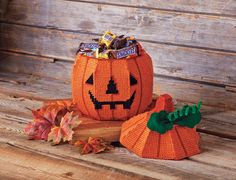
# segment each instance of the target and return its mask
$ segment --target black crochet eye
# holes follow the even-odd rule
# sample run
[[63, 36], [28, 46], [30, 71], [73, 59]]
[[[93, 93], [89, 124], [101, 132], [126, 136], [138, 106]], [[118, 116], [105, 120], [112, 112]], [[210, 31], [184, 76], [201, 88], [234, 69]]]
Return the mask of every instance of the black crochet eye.
[[86, 83], [92, 85], [93, 85], [93, 74], [87, 79]]
[[136, 85], [137, 83], [137, 81], [133, 75], [130, 75], [130, 85], [133, 86], [131, 85]]

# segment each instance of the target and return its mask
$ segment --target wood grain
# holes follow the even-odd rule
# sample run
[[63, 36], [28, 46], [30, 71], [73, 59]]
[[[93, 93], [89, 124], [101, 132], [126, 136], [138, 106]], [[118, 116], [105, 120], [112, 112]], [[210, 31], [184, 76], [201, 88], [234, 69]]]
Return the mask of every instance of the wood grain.
[[16, 97], [3, 94], [0, 94], [0, 111], [2, 114], [12, 115], [15, 117], [20, 116], [19, 118], [27, 119], [25, 121], [21, 121], [21, 122], [28, 123], [32, 116], [30, 109], [37, 109], [43, 105], [43, 101], [31, 100], [24, 97]]
[[[183, 80], [171, 79], [166, 77], [158, 76], [154, 78], [155, 87], [154, 88], [154, 93], [161, 94], [168, 93], [178, 100], [195, 103], [202, 99], [203, 104], [212, 106], [221, 107], [225, 109], [235, 109], [236, 105], [235, 96], [236, 92], [228, 91], [225, 87], [221, 87], [204, 84]], [[17, 96], [43, 100], [52, 99], [64, 99], [71, 98], [71, 83], [58, 80], [54, 80], [51, 78], [41, 77], [32, 75], [9, 73], [0, 73], [0, 92]]]
[[236, 141], [236, 131], [235, 127], [236, 125], [235, 121], [236, 117], [236, 111], [226, 111], [218, 112], [220, 111], [217, 112], [208, 114], [206, 111], [206, 113], [202, 113], [202, 121], [197, 127], [198, 131], [210, 134], [215, 135], [222, 137], [226, 137], [231, 139], [235, 139]]
[[[153, 59], [154, 69], [156, 74], [187, 79], [191, 79], [197, 81], [206, 82], [236, 86], [236, 53], [228, 53], [216, 51], [204, 50], [158, 44], [154, 43], [142, 42], [142, 44]], [[2, 42], [0, 45], [0, 49], [6, 49], [18, 52], [22, 52], [35, 55], [46, 56], [52, 58], [73, 61], [80, 42], [88, 42], [91, 38], [98, 37], [88, 34], [77, 34], [70, 32], [59, 31], [55, 30], [43, 29], [13, 25], [2, 24], [4, 30], [2, 33]], [[7, 68], [11, 70], [11, 64], [15, 68], [25, 67], [27, 65], [21, 65], [18, 67], [14, 66], [14, 63], [20, 64], [20, 62], [13, 62], [13, 59], [31, 59], [31, 57], [21, 57], [14, 54], [0, 60], [9, 62], [0, 66], [6, 66], [10, 64]], [[56, 74], [66, 66], [61, 63], [55, 63], [55, 70], [58, 69]], [[32, 67], [38, 66], [34, 61]], [[37, 71], [45, 69], [37, 68], [36, 73]], [[32, 60], [36, 61], [37, 57]], [[24, 38], [24, 42], [20, 41]], [[44, 63], [40, 63], [40, 67]], [[65, 73], [69, 73], [67, 69]], [[45, 74], [49, 74], [48, 72], [44, 72]], [[29, 70], [30, 73], [33, 70]]]
[[225, 109], [225, 110], [230, 109], [235, 109], [235, 100], [236, 94], [235, 92], [227, 91], [226, 87], [221, 87], [213, 86], [205, 84], [201, 84], [189, 81], [183, 81], [172, 79], [157, 76], [154, 80], [155, 82], [154, 92], [158, 94], [158, 95], [166, 93], [170, 94], [175, 98], [183, 101], [195, 103], [199, 101], [201, 99], [203, 103], [203, 104], [216, 107], [221, 107]]
[[[23, 130], [26, 124], [32, 121], [32, 114], [30, 109], [35, 110], [43, 106], [43, 102], [35, 100], [30, 100], [23, 97], [10, 97], [4, 94], [0, 94], [0, 123], [0, 128], [4, 128], [14, 130], [23, 133]], [[86, 140], [90, 137], [101, 137], [106, 141], [115, 142], [119, 141], [121, 126], [123, 122], [121, 121], [98, 121], [90, 118], [84, 117], [80, 117], [79, 119], [81, 123], [78, 128], [73, 129], [75, 132], [73, 136], [73, 143], [79, 140]]]
[[7, 72], [10, 72], [24, 74], [29, 74], [38, 76], [43, 77], [48, 77], [61, 80], [62, 81], [70, 81], [70, 78], [72, 70], [72, 62], [59, 61], [55, 60], [52, 58], [48, 58], [29, 55], [14, 53], [4, 52], [0, 52], [0, 70]]
[[71, 88], [70, 84], [62, 81], [54, 80], [47, 78], [46, 79], [42, 77], [31, 75], [22, 74], [6, 73], [0, 72], [0, 92], [3, 93], [14, 96], [19, 97], [26, 97], [32, 99], [42, 100], [55, 99], [64, 99], [71, 98]]
[[51, 156], [41, 154], [37, 152], [33, 152], [16, 147], [9, 144], [0, 143], [0, 154], [1, 152], [0, 161], [1, 165], [0, 166], [0, 177], [4, 179], [9, 179], [7, 178], [16, 179], [91, 179], [95, 177], [99, 177], [99, 179], [140, 179], [144, 178], [143, 176], [131, 174], [132, 173], [124, 173], [117, 171], [107, 169], [102, 167], [96, 166], [91, 165], [91, 164], [80, 161], [71, 161], [68, 159], [66, 160], [62, 158], [58, 157], [49, 157]]
[[95, 36], [83, 35], [79, 35], [76, 33], [66, 32], [54, 30], [47, 29], [43, 29], [32, 27], [28, 27], [16, 25], [10, 25], [2, 23], [0, 24], [2, 28], [1, 35], [0, 48], [7, 50], [40, 56], [46, 56], [51, 58], [67, 60], [73, 61], [75, 55], [80, 43], [91, 39]]
[[24, 0], [14, 0], [10, 2], [9, 1], [8, 10], [4, 17], [4, 21], [15, 23], [26, 24], [32, 26], [39, 26], [45, 28], [61, 29], [76, 32], [80, 31], [81, 32], [99, 33], [100, 34], [107, 29], [110, 29], [120, 34], [129, 34], [133, 35], [137, 38], [154, 42], [167, 43], [186, 46], [199, 47], [214, 49], [226, 50], [235, 52], [236, 46], [235, 39], [236, 35], [236, 31], [235, 27], [236, 23], [236, 18], [196, 14], [192, 14], [177, 12], [173, 12], [150, 9], [121, 6], [113, 6], [108, 4], [104, 5], [99, 4], [58, 0], [60, 1], [47, 1], [33, 0], [25, 2]]
[[[0, 104], [0, 117], [0, 148], [1, 154], [13, 152], [17, 155], [8, 156], [4, 156], [4, 159], [0, 158], [0, 161], [10, 161], [4, 168], [0, 165], [0, 170], [4, 171], [5, 177], [9, 177], [10, 172], [9, 167], [15, 167], [20, 166], [22, 173], [19, 174], [20, 177], [31, 170], [33, 174], [40, 175], [37, 170], [45, 170], [45, 161], [50, 164], [54, 165], [52, 162], [54, 158], [62, 160], [64, 164], [59, 163], [59, 169], [55, 173], [64, 172], [62, 168], [71, 169], [69, 172], [73, 171], [71, 166], [81, 168], [83, 169], [78, 162], [83, 162], [86, 164], [92, 164], [92, 168], [102, 167], [105, 168], [112, 168], [115, 172], [117, 171], [129, 176], [136, 174], [135, 178], [139, 177], [164, 179], [173, 178], [189, 179], [191, 177], [197, 179], [201, 178], [208, 179], [217, 178], [232, 179], [235, 175], [236, 166], [235, 162], [236, 158], [235, 153], [236, 147], [235, 140], [231, 140], [205, 134], [201, 134], [202, 137], [201, 144], [202, 153], [182, 161], [173, 161], [151, 160], [138, 158], [134, 154], [130, 153], [124, 148], [116, 148], [114, 152], [97, 155], [92, 155], [82, 156], [78, 155], [78, 151], [73, 147], [68, 145], [63, 145], [52, 147], [47, 143], [40, 141], [28, 141], [23, 134], [22, 129], [29, 120], [26, 114], [31, 112], [25, 110], [25, 106], [34, 107], [41, 104], [38, 101], [28, 100], [24, 98], [19, 98], [9, 97], [2, 94]], [[204, 128], [217, 132], [217, 125], [224, 132], [227, 134], [229, 129], [228, 130], [230, 124], [233, 131], [235, 125], [234, 121], [235, 117], [235, 111], [215, 113], [215, 108], [209, 107], [203, 107], [204, 119], [201, 124], [205, 123], [210, 119], [217, 120]], [[27, 162], [31, 162], [30, 166], [37, 166], [33, 164], [37, 159], [37, 154], [43, 155], [43, 156], [38, 168], [30, 169], [26, 168], [29, 166]], [[6, 148], [6, 145], [2, 146], [2, 144], [7, 144], [17, 149]], [[11, 157], [18, 157], [16, 163]], [[68, 167], [68, 163], [72, 163], [72, 165]], [[234, 130], [234, 137], [236, 137], [236, 133]], [[24, 161], [27, 156], [28, 161]], [[2, 105], [5, 109], [1, 109]], [[228, 123], [228, 127], [224, 125]], [[23, 155], [21, 151], [25, 152]], [[20, 151], [19, 149], [24, 149]]]
[[3, 19], [5, 12], [6, 14], [8, 4], [8, 0], [1, 0], [0, 3], [0, 20], [2, 20], [2, 17]]
[[[221, 0], [215, 0], [211, 2], [207, 0], [196, 1], [194, 0], [164, 0], [166, 1], [158, 0], [147, 0], [143, 1], [137, 0], [113, 0], [112, 2], [108, 0], [104, 0], [100, 1], [96, 0], [86, 0], [80, 2], [85, 2], [107, 4], [117, 5], [124, 6], [132, 6], [140, 8], [157, 9], [171, 11], [179, 11], [189, 13], [194, 13], [212, 14], [222, 16], [235, 16], [236, 14], [236, 5], [235, 1], [233, 1], [227, 0], [229, 1]], [[81, 1], [79, 0], [71, 0], [74, 1]]]
[[[197, 1], [190, 0], [144, 1], [134, 0], [122, 1], [73, 0], [65, 1], [15, 0], [7, 1], [1, 0], [0, 5], [0, 49], [4, 50], [0, 54], [0, 94], [0, 111], [0, 179], [91, 179], [95, 177], [101, 179], [234, 179], [236, 175], [236, 125], [235, 121], [236, 115], [236, 18], [236, 2], [219, 0], [213, 2], [205, 0]], [[41, 101], [71, 97], [71, 89], [70, 78], [72, 63], [77, 49], [80, 42], [85, 42], [102, 33], [106, 29], [111, 29], [118, 33], [135, 35], [153, 58], [155, 74], [155, 87], [154, 92], [158, 94], [169, 93], [179, 100], [195, 103], [201, 98], [204, 104], [202, 110], [203, 118], [197, 129], [201, 134], [201, 145], [202, 153], [181, 161], [169, 161], [142, 159], [123, 148], [116, 148], [113, 152], [95, 155], [80, 156], [76, 148], [68, 145], [52, 146], [42, 141], [28, 141], [22, 131], [24, 127], [31, 119], [31, 113], [27, 108], [36, 109], [42, 105]], [[87, 123], [78, 130], [77, 138], [85, 137], [95, 130], [87, 131], [91, 124]], [[99, 122], [96, 126], [95, 134], [107, 134]], [[114, 129], [109, 126], [106, 130], [119, 132], [116, 125]], [[111, 136], [106, 140], [118, 139], [118, 136]]]
[[[24, 97], [16, 98], [18, 97], [10, 97], [4, 94], [0, 94], [0, 127], [19, 132], [23, 133], [23, 129], [26, 124], [32, 120], [32, 115], [30, 109], [37, 109], [42, 106], [42, 102], [35, 100], [30, 100]], [[236, 123], [233, 121], [236, 117], [236, 111], [225, 111], [225, 109], [208, 106], [203, 106], [201, 110], [202, 114], [202, 119], [201, 123], [197, 127], [198, 131], [216, 135], [221, 137], [225, 137], [233, 139], [236, 139]], [[106, 122], [102, 122], [98, 121], [94, 122], [92, 121], [93, 125], [91, 127], [91, 120], [84, 118], [84, 121], [88, 120], [87, 122], [81, 125], [74, 136], [74, 140], [81, 138], [85, 138], [89, 136], [103, 136], [106, 140], [111, 141], [115, 141], [119, 140], [120, 122], [115, 122], [112, 124], [106, 124]], [[183, 107], [186, 103], [178, 101], [177, 107]]]
[[61, 159], [67, 162], [85, 162], [88, 164], [92, 163], [94, 167], [99, 166], [111, 168], [115, 171], [120, 171], [123, 173], [134, 173], [139, 176], [162, 179], [187, 179], [191, 178], [198, 179], [202, 178], [207, 179], [217, 178], [232, 179], [235, 175], [235, 152], [236, 146], [235, 141], [202, 134], [202, 154], [194, 156], [188, 159], [180, 161], [172, 161], [154, 160], [138, 158], [137, 156], [129, 152], [123, 148], [116, 148], [113, 152], [95, 155], [80, 156], [76, 148], [68, 145], [63, 145], [55, 147], [49, 145], [48, 143], [36, 141], [27, 141], [24, 136], [2, 129], [0, 131], [0, 139], [1, 143], [7, 143], [15, 147], [34, 153], [39, 153], [42, 155]]

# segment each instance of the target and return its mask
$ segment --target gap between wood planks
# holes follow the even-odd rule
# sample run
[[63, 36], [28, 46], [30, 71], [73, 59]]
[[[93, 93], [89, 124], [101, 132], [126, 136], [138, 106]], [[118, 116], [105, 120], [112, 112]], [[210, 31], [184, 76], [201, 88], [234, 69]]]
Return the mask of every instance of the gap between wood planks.
[[[0, 55], [4, 54], [2, 55], [5, 57], [1, 57], [0, 61], [3, 60], [7, 59], [8, 55], [11, 56], [22, 56], [22, 59], [24, 56], [26, 60], [30, 59], [30, 61], [39, 61], [39, 66], [41, 62], [55, 63], [53, 64], [60, 63], [65, 63], [65, 69], [69, 69], [70, 73], [72, 71], [73, 61], [69, 61], [62, 59], [55, 58], [46, 56], [38, 55], [22, 52], [15, 51], [9, 50], [0, 50]], [[236, 92], [235, 87], [236, 89], [236, 83], [235, 86], [233, 84], [229, 85], [226, 84], [222, 82], [223, 83], [207, 81], [203, 81], [195, 79], [185, 77], [171, 76], [163, 74], [155, 73], [154, 72], [154, 77], [160, 77], [170, 79], [174, 79], [176, 80], [189, 82], [201, 84], [208, 85], [225, 88], [227, 91]], [[2, 63], [2, 68], [4, 71], [4, 66], [8, 65], [5, 63], [3, 65]], [[43, 76], [43, 74], [38, 75], [41, 76]], [[63, 76], [66, 80], [67, 78]], [[18, 61], [20, 60], [16, 60], [16, 62]], [[9, 68], [6, 70], [10, 70]], [[69, 77], [70, 77], [69, 73], [68, 76]], [[1, 69], [1, 64], [0, 67]], [[27, 73], [30, 74], [32, 73]]]
[[174, 12], [190, 14], [199, 15], [220, 16], [218, 17], [230, 17], [235, 18], [236, 16], [236, 15], [229, 14], [223, 13], [201, 12], [194, 9], [196, 11], [184, 10], [184, 8], [180, 10], [167, 8], [161, 8], [148, 6], [142, 5], [141, 6], [137, 4], [138, 5], [133, 5], [126, 3], [128, 4], [114, 3], [110, 2], [112, 1], [103, 1], [99, 2], [95, 0], [87, 0], [89, 1], [83, 0], [66, 0], [69, 1], [75, 2], [88, 3], [102, 5], [108, 5], [122, 7], [139, 8], [151, 10], [156, 10], [166, 12]]
[[[173, 77], [179, 77], [185, 79], [192, 79], [198, 81], [219, 84], [223, 84], [231, 86], [236, 86], [236, 80], [235, 76], [236, 66], [236, 54], [234, 53], [213, 52], [213, 51], [171, 46], [149, 43], [142, 43], [143, 46], [153, 59], [153, 66], [156, 73]], [[32, 28], [28, 28], [16, 26], [9, 26], [9, 32], [4, 31], [6, 36], [5, 43], [1, 47], [12, 51], [31, 54], [43, 56], [51, 58], [60, 59], [71, 61], [75, 58], [75, 53], [79, 45], [79, 41], [83, 42], [93, 37], [90, 35], [88, 37], [77, 34], [69, 33], [59, 33], [55, 30], [51, 30]], [[18, 37], [22, 37], [25, 41], [23, 45], [21, 41]], [[30, 43], [33, 37], [35, 43]], [[41, 40], [45, 38], [48, 39], [46, 42]]]
[[[2, 94], [0, 103], [6, 98], [6, 102], [2, 105], [6, 108], [4, 113], [9, 115], [6, 119], [0, 116], [1, 124], [0, 130], [1, 134], [0, 139], [3, 143], [7, 143], [17, 147], [25, 149], [25, 150], [45, 155], [63, 159], [69, 161], [80, 161], [87, 162], [104, 167], [113, 168], [123, 171], [127, 171], [133, 173], [137, 173], [140, 175], [147, 175], [154, 178], [157, 177], [161, 177], [165, 179], [168, 177], [186, 177], [205, 178], [213, 176], [223, 176], [229, 174], [226, 178], [230, 179], [235, 168], [234, 155], [231, 160], [230, 154], [233, 155], [236, 148], [233, 144], [235, 142], [225, 139], [217, 138], [216, 136], [206, 135], [202, 134], [203, 138], [202, 143], [204, 143], [203, 149], [203, 153], [180, 162], [165, 161], [140, 159], [123, 148], [118, 148], [116, 152], [114, 153], [95, 156], [79, 156], [75, 149], [73, 150], [73, 147], [65, 147], [65, 145], [60, 146], [56, 149], [44, 142], [40, 141], [27, 141], [21, 130], [24, 126], [30, 119], [24, 118], [17, 120], [11, 114], [12, 113], [18, 116], [24, 112], [24, 106], [35, 107], [35, 101], [23, 100], [25, 98], [10, 98]], [[214, 110], [209, 110], [208, 107], [204, 110], [210, 116], [214, 114]], [[201, 172], [202, 168], [207, 171]], [[130, 158], [129, 163], [125, 162]], [[124, 162], [131, 165], [124, 165]], [[10, 106], [7, 110], [7, 104]], [[227, 164], [222, 163], [227, 161]], [[173, 172], [173, 175], [168, 173]], [[11, 103], [7, 103], [8, 100]], [[211, 129], [214, 126], [210, 126]], [[230, 126], [234, 129], [232, 125]], [[226, 127], [225, 131], [227, 131]], [[72, 150], [74, 154], [73, 156]]]
[[[61, 73], [61, 70], [65, 67], [60, 65], [55, 72], [60, 75], [58, 80], [53, 77], [44, 77], [32, 74], [15, 73], [5, 72], [0, 73], [1, 75], [0, 80], [1, 78], [0, 85], [1, 83], [0, 91], [7, 94], [11, 94], [17, 96], [21, 96], [21, 95], [40, 100], [52, 99], [67, 98], [71, 98], [71, 90], [70, 79], [64, 80], [65, 77], [70, 77], [71, 70], [67, 68], [67, 74]], [[175, 99], [191, 102], [196, 102], [202, 98], [203, 102], [207, 105], [212, 105], [216, 107], [223, 107], [227, 110], [234, 109], [236, 104], [235, 99], [235, 92], [228, 92], [227, 89], [215, 86], [208, 85], [185, 81], [181, 81], [170, 78], [164, 78], [160, 76], [154, 79], [154, 93], [162, 94], [167, 93], [172, 94]], [[183, 95], [187, 89], [189, 93], [189, 97], [183, 96]], [[51, 72], [43, 68], [46, 74]], [[52, 68], [54, 68], [52, 64]]]
[[[76, 33], [80, 34], [97, 36], [101, 36], [104, 34], [98, 33], [93, 33], [93, 32], [77, 30], [73, 30], [61, 28], [50, 26], [43, 26], [26, 24], [22, 23], [18, 23], [9, 21], [4, 21], [0, 20], [0, 25], [1, 23], [3, 24], [14, 25], [26, 27], [30, 27], [34, 28], [43, 29], [54, 30], [64, 32]], [[236, 54], [236, 50], [221, 49], [219, 48], [204, 47], [191, 45], [190, 44], [188, 45], [176, 43], [169, 42], [157, 41], [141, 39], [137, 38], [138, 41], [141, 42], [153, 43], [162, 45], [166, 45], [180, 47], [192, 48], [195, 49], [212, 51], [217, 53], [218, 52], [232, 53]], [[7, 51], [8, 49], [1, 48], [1, 50]]]
[[[39, 109], [42, 105], [41, 101], [27, 99], [27, 96], [21, 95], [21, 98], [9, 97], [8, 95], [0, 94], [0, 111], [1, 125], [0, 127], [5, 128], [11, 129], [11, 124], [15, 124], [15, 127], [19, 127], [11, 130], [15, 131], [14, 130], [23, 132], [22, 130], [27, 123], [31, 121], [32, 115], [29, 109]], [[236, 117], [236, 111], [225, 111], [219, 107], [219, 109], [208, 106], [203, 106], [201, 111], [203, 116], [202, 122], [198, 126], [197, 131], [201, 132], [231, 139], [236, 139], [236, 125], [234, 121]], [[177, 107], [181, 107], [187, 103], [180, 101], [177, 105]], [[9, 125], [10, 122], [10, 127]]]
[[[71, 88], [70, 81], [65, 81], [57, 80], [53, 78], [49, 77], [42, 77], [35, 75], [29, 75], [20, 73], [16, 73], [2, 72], [0, 78], [3, 81], [0, 81], [0, 92], [11, 95], [14, 95], [19, 97], [22, 96], [39, 100], [57, 99], [64, 98], [66, 99], [71, 97]], [[167, 93], [172, 94], [175, 99], [192, 102], [197, 102], [201, 97], [206, 105], [213, 105], [216, 107], [223, 107], [227, 110], [235, 108], [234, 93], [229, 92], [229, 94], [225, 94], [227, 93], [223, 88], [206, 85], [204, 85], [182, 81], [180, 81], [158, 77], [159, 78], [155, 78], [154, 89], [158, 91], [155, 91], [155, 93], [162, 94]], [[183, 94], [187, 87], [189, 87], [192, 86], [193, 90], [189, 92], [189, 98], [186, 96], [184, 100]], [[202, 94], [200, 93], [202, 90], [210, 92]], [[214, 94], [218, 96], [218, 99], [214, 99]], [[231, 98], [225, 99], [224, 94]], [[161, 89], [157, 90], [160, 85]], [[221, 102], [219, 102], [221, 98]], [[169, 88], [172, 87], [172, 89]]]
[[[232, 32], [232, 39], [234, 34], [234, 18], [229, 18], [198, 15], [189, 15], [171, 12], [164, 12], [152, 10], [156, 15], [152, 17], [153, 13], [150, 13], [149, 16], [146, 16], [149, 11], [136, 8], [136, 10], [132, 10], [132, 8], [126, 7], [121, 8], [117, 7], [111, 12], [109, 6], [104, 6], [102, 11], [93, 3], [81, 3], [75, 3], [66, 1], [46, 3], [41, 2], [37, 0], [33, 0], [31, 3], [36, 3], [40, 5], [42, 12], [33, 6], [26, 9], [22, 2], [14, 1], [9, 4], [8, 10], [1, 22], [16, 24], [20, 25], [49, 28], [61, 30], [67, 30], [73, 32], [84, 32], [96, 34], [109, 25], [111, 29], [117, 29], [117, 31], [121, 31], [129, 26], [123, 26], [124, 21], [116, 16], [122, 16], [126, 17], [130, 20], [131, 26], [137, 26], [136, 30], [130, 26], [127, 30], [128, 31], [132, 30], [139, 39], [144, 39], [151, 42], [156, 39], [157, 43], [171, 43], [176, 44], [179, 46], [183, 45], [187, 47], [189, 45], [192, 47], [204, 47], [212, 49], [227, 50], [236, 51], [233, 47], [234, 44], [230, 38], [228, 38], [228, 34], [223, 31], [221, 36], [218, 36], [219, 32], [217, 30], [222, 28], [226, 29], [230, 32]], [[68, 21], [62, 21], [57, 8], [49, 8], [54, 6], [58, 7], [66, 6], [68, 13], [64, 13], [64, 18], [69, 18], [70, 24], [64, 22]], [[109, 22], [113, 14], [118, 21], [119, 26], [115, 26]], [[93, 10], [101, 18], [88, 18], [90, 13], [89, 9]], [[145, 31], [142, 30], [140, 26], [140, 20], [147, 22], [148, 23], [141, 23], [145, 29]], [[174, 30], [169, 32], [170, 35], [165, 34], [169, 27]], [[150, 36], [156, 28], [158, 34]], [[183, 26], [183, 22], [187, 21], [188, 26]], [[162, 21], [163, 27], [157, 22], [158, 20]], [[205, 24], [206, 28], [201, 28], [201, 24]], [[74, 18], [77, 16], [84, 17], [79, 19]], [[74, 12], [74, 14], [70, 16], [69, 12]], [[175, 19], [175, 23], [173, 24], [171, 19]], [[184, 38], [176, 38], [176, 36], [182, 37]], [[225, 44], [222, 43], [224, 37]], [[175, 37], [170, 36], [174, 33]], [[201, 37], [204, 36], [204, 42]], [[103, 18], [102, 22], [98, 21]], [[29, 2], [28, 6], [32, 6]], [[157, 20], [156, 16], [160, 16]], [[216, 21], [218, 25], [215, 27]], [[190, 37], [194, 35], [194, 39]], [[157, 38], [162, 36], [165, 38]], [[166, 22], [161, 20], [166, 19]], [[78, 13], [82, 11], [82, 14]], [[199, 20], [202, 22], [199, 24]], [[88, 14], [87, 16], [83, 14]]]
[[[101, 11], [96, 4], [86, 3], [75, 3], [64, 1], [45, 3], [38, 0], [33, 0], [27, 4], [30, 7], [34, 4], [40, 4], [41, 10], [32, 8], [26, 8], [24, 1], [12, 1], [9, 5], [8, 10], [3, 19], [6, 21], [31, 25], [50, 27], [57, 27], [62, 29], [79, 30], [83, 32], [91, 32], [95, 33], [104, 31], [104, 27], [109, 27], [123, 33], [129, 32], [133, 32], [136, 37], [141, 39], [171, 42], [173, 43], [220, 49], [235, 50], [235, 44], [232, 39], [235, 31], [234, 26], [235, 22], [235, 18], [229, 18], [210, 16], [197, 15], [169, 12], [169, 13], [156, 10], [152, 10], [150, 11], [146, 9], [123, 7], [103, 6]], [[61, 6], [67, 8], [67, 11], [63, 12], [64, 21], [61, 20], [60, 11]], [[100, 17], [94, 16], [90, 19], [91, 10], [101, 16]], [[112, 17], [114, 19], [113, 23], [109, 23]], [[127, 25], [123, 24], [127, 21]], [[146, 31], [142, 31], [144, 27]], [[156, 30], [155, 34], [152, 33]], [[217, 5], [221, 6], [223, 5], [217, 4]], [[210, 6], [209, 9], [213, 6]]]

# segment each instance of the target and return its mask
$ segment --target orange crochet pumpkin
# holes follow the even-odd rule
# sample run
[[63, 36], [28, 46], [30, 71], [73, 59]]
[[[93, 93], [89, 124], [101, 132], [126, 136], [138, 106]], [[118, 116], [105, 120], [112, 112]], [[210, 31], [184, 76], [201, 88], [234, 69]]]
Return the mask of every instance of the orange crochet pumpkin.
[[[173, 129], [170, 130], [163, 134], [151, 130], [147, 127], [147, 123], [153, 111], [149, 111], [138, 115], [123, 123], [121, 132], [120, 141], [125, 147], [141, 157], [147, 158], [170, 159], [177, 160], [197, 154], [200, 152], [199, 147], [199, 136], [195, 129], [196, 128], [191, 128], [174, 125]], [[174, 109], [173, 104], [170, 100], [171, 96], [165, 95], [160, 97], [157, 101], [157, 105], [156, 105], [155, 109], [164, 110], [169, 111], [167, 110]], [[161, 105], [157, 108], [158, 104]], [[164, 109], [160, 108], [159, 107], [164, 107]]]
[[153, 75], [153, 70], [151, 58], [142, 48], [139, 49], [140, 56], [131, 56], [127, 58], [119, 59], [98, 59], [81, 55], [77, 55], [73, 69], [72, 80], [73, 101], [78, 104], [78, 108], [83, 114], [98, 120], [125, 120], [137, 114], [144, 112], [147, 107], [152, 101]]

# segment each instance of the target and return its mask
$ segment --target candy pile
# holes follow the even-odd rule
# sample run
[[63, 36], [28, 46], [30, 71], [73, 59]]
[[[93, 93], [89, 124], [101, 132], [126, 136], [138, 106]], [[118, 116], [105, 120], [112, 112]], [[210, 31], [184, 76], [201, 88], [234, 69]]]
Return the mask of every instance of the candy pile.
[[139, 55], [139, 49], [138, 44], [134, 37], [132, 36], [128, 37], [124, 37], [124, 35], [118, 36], [110, 31], [106, 31], [100, 39], [92, 39], [96, 42], [94, 43], [81, 43], [77, 52], [77, 53], [91, 57], [107, 59], [118, 59], [128, 57], [134, 55], [136, 56]]

